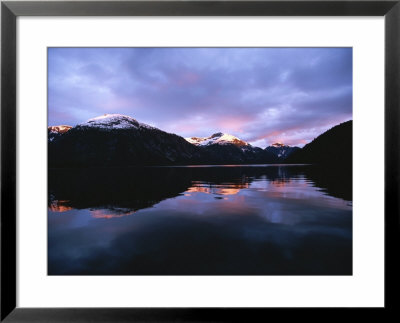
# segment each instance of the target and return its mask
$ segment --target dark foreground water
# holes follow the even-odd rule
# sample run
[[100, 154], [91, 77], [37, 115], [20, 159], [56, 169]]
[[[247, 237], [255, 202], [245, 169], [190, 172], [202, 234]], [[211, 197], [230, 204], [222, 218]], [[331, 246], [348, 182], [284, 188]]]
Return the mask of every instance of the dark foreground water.
[[352, 275], [352, 217], [351, 174], [342, 170], [323, 169], [312, 166], [256, 166], [127, 168], [79, 170], [49, 170], [48, 255], [48, 274], [53, 275], [302, 275]]

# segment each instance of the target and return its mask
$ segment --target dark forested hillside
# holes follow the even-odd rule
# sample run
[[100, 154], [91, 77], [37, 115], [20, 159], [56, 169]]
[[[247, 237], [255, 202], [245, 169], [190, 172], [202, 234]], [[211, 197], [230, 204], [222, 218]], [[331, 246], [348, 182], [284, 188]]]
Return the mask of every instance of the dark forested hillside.
[[181, 137], [176, 135], [167, 133], [157, 129], [148, 129], [142, 127], [138, 129], [120, 129], [106, 130], [97, 128], [81, 127], [75, 127], [55, 140], [49, 143], [49, 167], [80, 167], [146, 165], [159, 165], [182, 164], [199, 160], [201, 153], [199, 148], [189, 143]]
[[351, 168], [352, 162], [352, 121], [350, 120], [334, 127], [323, 133], [301, 149], [293, 153], [286, 161], [289, 163], [308, 163], [326, 165], [336, 165], [345, 166]]

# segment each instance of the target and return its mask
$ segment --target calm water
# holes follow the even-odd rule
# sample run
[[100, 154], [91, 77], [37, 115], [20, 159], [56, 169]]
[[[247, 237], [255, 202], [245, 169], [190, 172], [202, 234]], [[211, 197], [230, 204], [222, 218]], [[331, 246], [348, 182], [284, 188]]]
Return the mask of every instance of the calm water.
[[252, 166], [223, 166], [136, 168], [78, 170], [49, 170], [48, 252], [48, 274], [53, 275], [288, 275], [352, 275], [352, 201], [351, 173], [317, 168], [313, 166], [256, 165]]

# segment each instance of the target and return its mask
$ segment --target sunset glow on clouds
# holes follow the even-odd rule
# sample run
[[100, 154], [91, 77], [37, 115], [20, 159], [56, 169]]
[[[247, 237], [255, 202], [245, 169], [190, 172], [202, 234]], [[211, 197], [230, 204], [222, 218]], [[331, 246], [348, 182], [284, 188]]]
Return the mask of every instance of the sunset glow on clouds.
[[48, 103], [49, 125], [67, 124], [73, 126], [104, 113], [117, 113], [129, 115], [139, 121], [185, 137], [205, 137], [217, 132], [229, 133], [263, 148], [277, 141], [292, 145], [302, 146], [336, 124], [352, 119], [352, 48], [49, 48], [48, 53]]

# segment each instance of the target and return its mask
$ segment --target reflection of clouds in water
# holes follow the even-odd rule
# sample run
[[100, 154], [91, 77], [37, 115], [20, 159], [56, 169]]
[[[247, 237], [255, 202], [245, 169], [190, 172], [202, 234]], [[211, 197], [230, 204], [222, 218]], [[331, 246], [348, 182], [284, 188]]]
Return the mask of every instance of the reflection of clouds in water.
[[[134, 214], [137, 211], [133, 211], [129, 209], [112, 207], [112, 208], [93, 209], [89, 209], [89, 211], [92, 217], [100, 219], [101, 218], [108, 219], [121, 217]], [[49, 206], [49, 211], [56, 213], [61, 213], [73, 210], [75, 209], [69, 206], [63, 205], [63, 203], [67, 203], [70, 201], [61, 201], [53, 200]]]
[[351, 260], [351, 224], [351, 212], [335, 214], [335, 212], [327, 211], [324, 218], [312, 217], [306, 222], [298, 223], [294, 226], [266, 221], [250, 209], [244, 214], [227, 212], [221, 215], [218, 209], [214, 209], [213, 213], [205, 217], [199, 217], [183, 212], [161, 208], [156, 208], [138, 212], [136, 216], [97, 221], [86, 227], [77, 227], [69, 229], [62, 228], [58, 231], [52, 231], [49, 238], [58, 242], [49, 246], [49, 253], [51, 257], [50, 273], [107, 274], [163, 274], [206, 273], [210, 274], [233, 273], [283, 274], [301, 272], [311, 273], [323, 264], [325, 272], [335, 272], [334, 262], [344, 258], [337, 272], [348, 270], [348, 256]]
[[[302, 211], [306, 205], [318, 207], [348, 210], [352, 209], [348, 202], [323, 194], [320, 189], [314, 186], [312, 182], [302, 177], [290, 179], [277, 179], [272, 181], [268, 180], [265, 178], [256, 179], [250, 184], [248, 183], [239, 185], [232, 183], [214, 185], [210, 183], [197, 181], [194, 186], [191, 187], [185, 192], [190, 193], [203, 193], [213, 195], [233, 195], [222, 201], [219, 199], [217, 203], [210, 198], [206, 198], [202, 197], [202, 202], [209, 201], [195, 206], [197, 210], [196, 214], [211, 214], [213, 210], [224, 210], [232, 212], [245, 214], [251, 209], [268, 221], [275, 223], [281, 223], [292, 224], [300, 222], [303, 216]], [[178, 201], [162, 202], [166, 207], [177, 208], [181, 207], [188, 208], [193, 207], [193, 201], [188, 201], [186, 198], [184, 202]], [[191, 194], [183, 194], [187, 197], [192, 197], [195, 201], [201, 197]]]
[[[301, 221], [302, 216], [301, 211], [305, 206], [310, 206], [348, 210], [352, 209], [350, 202], [327, 195], [311, 181], [302, 176], [290, 177], [278, 167], [281, 178], [269, 179], [264, 175], [258, 178], [253, 178], [242, 176], [240, 182], [226, 182], [217, 184], [206, 181], [192, 181], [192, 186], [175, 197], [156, 203], [153, 207], [171, 210], [178, 210], [183, 211], [190, 210], [189, 214], [204, 215], [212, 215], [216, 209], [221, 214], [246, 214], [250, 211], [273, 223], [279, 223], [293, 224]], [[138, 212], [129, 208], [113, 207], [105, 208], [91, 208], [90, 213], [93, 218], [111, 219], [131, 215]], [[72, 207], [66, 206], [70, 201], [54, 200], [48, 208], [53, 212], [63, 212], [72, 210]], [[222, 194], [225, 198], [219, 198]]]
[[[107, 194], [100, 193], [104, 204], [80, 209], [71, 209], [76, 201], [54, 197], [49, 206], [49, 274], [314, 274], [351, 274], [352, 244], [352, 209], [345, 200], [326, 195], [306, 176], [290, 173], [281, 169], [280, 177], [271, 169], [270, 173], [254, 169], [251, 176], [245, 176], [237, 169], [231, 168], [233, 173], [219, 170], [210, 177], [221, 176], [220, 180], [212, 182], [208, 177], [210, 169], [181, 178], [174, 176], [175, 172], [170, 173], [169, 178], [189, 184], [179, 184], [176, 190], [165, 196], [166, 185], [162, 186], [162, 192], [158, 194], [156, 180], [145, 187], [136, 186], [135, 191], [122, 190], [123, 196], [115, 193], [111, 200]], [[145, 183], [138, 180], [135, 184]]]
[[93, 218], [101, 218], [108, 219], [121, 217], [131, 215], [135, 213], [137, 211], [132, 211], [128, 209], [114, 208], [110, 209], [91, 209], [90, 212]]
[[[240, 189], [232, 188], [226, 188], [210, 186], [208, 187], [196, 186], [198, 187], [192, 187], [190, 188], [185, 192], [190, 193], [194, 193], [194, 192], [198, 193], [202, 193], [220, 195], [233, 195], [239, 193]], [[185, 196], [192, 196], [189, 194]]]
[[[229, 196], [223, 199], [215, 199], [216, 194], [210, 193], [204, 194], [204, 192], [166, 200], [159, 203], [158, 208], [173, 210], [190, 210], [187, 215], [202, 215], [208, 217], [212, 217], [218, 215], [230, 216], [231, 215], [238, 215], [245, 216], [250, 213], [253, 215], [259, 216], [266, 221], [274, 223], [294, 224], [309, 220], [310, 216], [314, 215], [319, 217], [324, 215], [326, 211], [333, 212], [336, 210], [344, 210], [351, 211], [351, 207], [345, 201], [323, 196], [320, 192], [316, 191], [315, 194], [308, 194], [302, 191], [286, 192], [278, 192], [271, 190], [265, 190], [261, 191], [253, 189], [242, 190], [237, 194]], [[311, 211], [313, 209], [317, 210], [315, 212]]]
[[233, 195], [239, 193], [241, 189], [248, 188], [250, 184], [249, 179], [243, 176], [240, 183], [239, 181], [231, 182], [226, 182], [218, 184], [210, 182], [200, 181], [192, 181], [192, 186], [186, 192], [200, 192], [209, 194], [228, 195]]
[[250, 184], [250, 189], [255, 191], [268, 193], [262, 196], [266, 198], [287, 199], [287, 203], [291, 200], [300, 200], [299, 203], [304, 202], [328, 207], [345, 209], [347, 210], [351, 210], [351, 204], [347, 201], [327, 195], [323, 190], [315, 186], [313, 182], [304, 178], [292, 178], [294, 179], [268, 181], [260, 180], [256, 180]]

